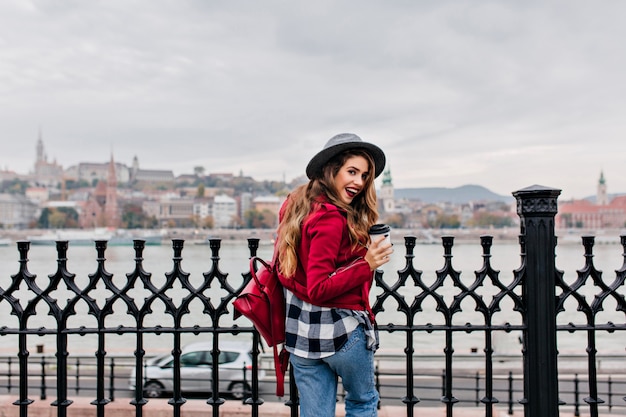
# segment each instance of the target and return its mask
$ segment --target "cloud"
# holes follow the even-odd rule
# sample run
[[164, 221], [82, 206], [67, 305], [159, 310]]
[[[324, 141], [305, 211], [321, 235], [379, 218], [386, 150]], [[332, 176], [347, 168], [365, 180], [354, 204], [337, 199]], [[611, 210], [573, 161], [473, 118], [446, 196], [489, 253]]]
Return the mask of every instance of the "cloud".
[[535, 183], [562, 188], [564, 197], [593, 195], [600, 170], [604, 170], [610, 192], [626, 192], [626, 179], [620, 158], [623, 153], [626, 55], [620, 43], [626, 32], [621, 21], [626, 5], [620, 2], [551, 1], [547, 2], [455, 1], [421, 2], [408, 1], [230, 2], [115, 0], [86, 2], [66, 0], [52, 2], [33, 0], [0, 2], [0, 130], [3, 137], [0, 167], [25, 173], [33, 166], [38, 132], [41, 127], [48, 155], [66, 167], [82, 161], [107, 161], [112, 150], [116, 160], [129, 164], [136, 155], [142, 167], [172, 169], [178, 174], [192, 172], [194, 166], [203, 165], [208, 172], [242, 172], [260, 179], [289, 180], [301, 175], [308, 160], [335, 133], [349, 130], [381, 145], [386, 151], [396, 187], [482, 185], [504, 194]]

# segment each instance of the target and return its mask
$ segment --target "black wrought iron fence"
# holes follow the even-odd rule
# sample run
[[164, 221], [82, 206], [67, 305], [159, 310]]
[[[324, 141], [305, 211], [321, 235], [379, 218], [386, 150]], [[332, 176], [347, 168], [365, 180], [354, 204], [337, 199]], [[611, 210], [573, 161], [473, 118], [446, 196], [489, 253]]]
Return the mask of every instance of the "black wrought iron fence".
[[[556, 267], [555, 256], [557, 244], [554, 226], [559, 191], [536, 186], [515, 192], [520, 220], [520, 265], [515, 268], [512, 277], [502, 277], [491, 265], [492, 236], [481, 236], [482, 267], [474, 272], [474, 279], [463, 279], [452, 263], [454, 236], [443, 237], [444, 265], [431, 276], [425, 276], [414, 264], [415, 237], [406, 236], [404, 240], [406, 266], [393, 277], [383, 276], [382, 270], [375, 273], [376, 297], [372, 307], [378, 318], [391, 308], [399, 312], [392, 323], [378, 322], [380, 333], [401, 335], [404, 363], [400, 386], [403, 390], [397, 401], [405, 406], [406, 416], [413, 416], [425, 390], [418, 378], [424, 371], [415, 369], [415, 347], [431, 334], [441, 335], [440, 401], [450, 417], [454, 415], [455, 406], [464, 400], [463, 391], [473, 392], [473, 402], [483, 408], [485, 417], [493, 417], [495, 404], [507, 404], [510, 413], [514, 404], [521, 404], [525, 417], [553, 417], [559, 415], [559, 406], [564, 404], [594, 417], [624, 405], [625, 387], [616, 374], [608, 381], [598, 375], [597, 336], [601, 333], [622, 333], [626, 330], [624, 288], [626, 267], [622, 266], [607, 284], [593, 262], [593, 237], [584, 237], [585, 261], [575, 280], [571, 284]], [[146, 343], [154, 343], [150, 336], [170, 335], [171, 413], [179, 417], [185, 400], [183, 383], [185, 368], [184, 335], [208, 335], [211, 345], [203, 366], [210, 370], [210, 396], [207, 402], [216, 417], [225, 401], [219, 375], [224, 375], [221, 340], [228, 336], [251, 337], [250, 372], [245, 387], [251, 416], [257, 416], [264, 401], [261, 397], [259, 373], [261, 354], [258, 334], [245, 321], [232, 321], [232, 301], [250, 278], [248, 272], [235, 281], [220, 270], [220, 239], [211, 239], [211, 265], [198, 284], [182, 267], [184, 240], [172, 240], [172, 268], [161, 281], [144, 269], [144, 241], [135, 240], [135, 268], [124, 277], [114, 277], [106, 268], [106, 241], [96, 241], [96, 271], [89, 275], [85, 286], [67, 267], [68, 241], [57, 242], [57, 270], [47, 277], [37, 278], [28, 269], [29, 242], [18, 242], [19, 269], [7, 285], [0, 285], [0, 307], [4, 304], [17, 319], [17, 326], [0, 325], [0, 335], [15, 341], [19, 398], [14, 404], [25, 417], [35, 394], [29, 380], [39, 365], [28, 349], [29, 341], [36, 337], [53, 338], [55, 343], [54, 402], [59, 416], [66, 416], [73, 392], [70, 337], [90, 337], [95, 340], [93, 402], [98, 416], [104, 416], [107, 404], [116, 399], [115, 390], [107, 376], [115, 372], [106, 361], [107, 348], [118, 335], [133, 339], [133, 376], [135, 381], [146, 381]], [[559, 374], [557, 334], [583, 334], [586, 341], [586, 364], [582, 376]], [[503, 377], [494, 348], [494, 336], [511, 333], [520, 335], [521, 349], [518, 379], [512, 374]], [[463, 372], [463, 356], [454, 352], [464, 334], [481, 337], [479, 377]], [[147, 401], [143, 384], [136, 383], [130, 403], [135, 407], [135, 416], [142, 416]], [[286, 403], [294, 417], [298, 415], [298, 394], [291, 378]], [[584, 314], [585, 320], [560, 325], [556, 318], [572, 309]], [[608, 308], [620, 313], [618, 320], [602, 322], [602, 312]], [[187, 318], [200, 305], [202, 312], [202, 324], [191, 324]], [[424, 309], [436, 310], [441, 320], [431, 322], [424, 320]], [[115, 310], [127, 310], [127, 319], [112, 325]], [[36, 325], [38, 317], [45, 314], [52, 316], [53, 326]], [[249, 256], [257, 255], [259, 239], [248, 239]], [[76, 316], [89, 315], [92, 325], [74, 325]], [[515, 319], [503, 323], [497, 318], [504, 309]], [[503, 389], [503, 382], [512, 386], [521, 383], [523, 390]], [[590, 285], [596, 290], [590, 295], [582, 290]], [[621, 244], [626, 253], [626, 236], [621, 236]], [[46, 391], [41, 398], [53, 395]]]

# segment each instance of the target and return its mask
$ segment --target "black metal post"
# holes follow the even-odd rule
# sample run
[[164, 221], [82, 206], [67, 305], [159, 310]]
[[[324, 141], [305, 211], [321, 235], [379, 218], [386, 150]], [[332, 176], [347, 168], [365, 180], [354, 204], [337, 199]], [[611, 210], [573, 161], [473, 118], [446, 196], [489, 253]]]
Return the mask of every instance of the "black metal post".
[[[18, 336], [19, 395], [19, 398], [12, 404], [20, 406], [20, 417], [26, 417], [28, 413], [27, 407], [34, 401], [28, 398], [28, 362], [29, 352], [27, 349], [27, 338], [25, 332], [20, 332]], [[23, 279], [26, 283], [33, 283], [36, 276], [30, 273], [27, 268], [28, 259], [27, 255], [30, 247], [30, 243], [21, 241], [17, 244], [20, 255], [20, 270], [18, 274], [12, 276], [13, 280]], [[28, 315], [23, 313], [21, 314], [16, 314], [20, 321], [20, 331], [26, 330]], [[42, 396], [45, 396], [45, 391], [42, 387]], [[13, 303], [13, 313], [17, 312]]]
[[612, 383], [612, 379], [610, 375], [609, 374], [607, 382], [608, 398], [608, 407], [609, 411], [611, 411], [613, 407], [612, 397], [613, 395]]
[[288, 369], [289, 375], [289, 395], [288, 399], [285, 403], [285, 407], [286, 406], [290, 408], [290, 417], [299, 417], [299, 393], [296, 385], [293, 371], [293, 367], [290, 366]]
[[75, 363], [75, 392], [77, 396], [78, 396], [80, 389], [80, 366], [81, 368], [80, 358], [76, 358]]
[[[47, 399], [46, 386], [46, 367], [47, 365], [45, 356], [41, 356], [41, 374], [40, 399], [43, 400]], [[26, 377], [24, 381], [26, 385], [28, 381]]]
[[579, 396], [580, 398], [579, 382], [580, 382], [577, 372], [574, 377], [574, 399], [575, 411], [574, 413], [575, 417], [580, 417], [580, 403]]
[[[253, 338], [252, 359], [252, 369], [258, 372], [252, 372], [252, 387], [250, 397], [244, 397], [244, 404], [252, 405], [251, 412], [251, 417], [259, 417], [259, 407], [265, 402], [259, 395], [259, 384], [258, 373], [259, 365], [258, 360], [260, 353], [259, 345], [261, 345], [260, 336], [257, 330], [252, 333]], [[257, 255], [260, 239], [258, 238], [248, 238], [248, 247], [250, 255], [250, 259]], [[249, 271], [244, 274], [244, 283], [242, 286], [247, 284], [251, 278], [251, 274]], [[244, 369], [244, 389], [247, 385], [245, 379], [246, 374]]]
[[13, 387], [12, 384], [13, 373], [12, 372], [12, 357], [9, 357], [7, 363], [7, 375], [6, 373], [7, 379], [7, 383], [6, 387], [7, 389], [7, 393], [10, 394]]
[[114, 402], [115, 398], [115, 382], [116, 378], [115, 367], [115, 358], [110, 358], [109, 373], [109, 400]]
[[517, 200], [517, 213], [520, 218], [520, 233], [524, 236], [526, 257], [522, 266], [524, 277], [522, 291], [523, 302], [526, 309], [524, 336], [524, 391], [525, 417], [559, 417], [556, 322], [556, 299], [555, 284], [556, 280], [555, 251], [556, 241], [554, 220], [557, 213], [557, 200], [561, 190], [535, 185], [512, 193]]
[[[99, 331], [97, 337], [96, 366], [96, 399], [89, 403], [96, 406], [96, 417], [105, 417], [105, 405], [114, 399], [115, 397], [105, 398], [105, 359], [106, 355], [105, 342], [105, 334]], [[94, 274], [89, 274], [90, 282], [100, 281], [104, 283], [107, 288], [113, 288], [111, 284], [113, 275], [107, 272], [105, 266], [106, 259], [105, 254], [107, 247], [107, 240], [95, 240], [95, 247], [97, 254], [97, 270]], [[109, 311], [105, 304], [102, 314], [98, 314], [98, 324], [99, 328], [105, 328], [105, 321]]]
[[513, 383], [514, 385], [513, 372], [509, 370], [508, 379], [508, 405], [507, 414], [509, 415], [513, 415], [513, 396], [514, 388]]
[[69, 314], [74, 314], [72, 310], [66, 312], [58, 305], [57, 301], [50, 296], [52, 292], [58, 289], [60, 283], [66, 284], [74, 278], [74, 274], [70, 273], [67, 268], [67, 254], [69, 243], [68, 241], [56, 241], [57, 261], [57, 271], [53, 274], [49, 275], [50, 282], [44, 293], [46, 299], [50, 306], [50, 315], [54, 315], [56, 322], [56, 364], [57, 368], [56, 373], [56, 385], [57, 399], [50, 404], [58, 408], [57, 417], [67, 417], [67, 408], [74, 402], [68, 398], [68, 334], [65, 332], [67, 323], [67, 318]]
[[[173, 348], [172, 352], [173, 360], [173, 392], [172, 397], [167, 403], [173, 406], [173, 417], [181, 417], [181, 407], [188, 401], [182, 396], [181, 377], [181, 363], [180, 358], [182, 353], [181, 340], [181, 335], [178, 331], [173, 334]], [[172, 239], [172, 248], [174, 253], [173, 258], [173, 270], [166, 274], [166, 285], [170, 285], [186, 274], [182, 269], [181, 265], [182, 261], [182, 253], [184, 244], [184, 240], [180, 239]], [[174, 321], [177, 328], [180, 324], [180, 316], [177, 315], [178, 312], [176, 308], [172, 309]], [[212, 379], [216, 379], [215, 372], [215, 367], [213, 367]], [[217, 354], [213, 360], [214, 365], [217, 361]]]

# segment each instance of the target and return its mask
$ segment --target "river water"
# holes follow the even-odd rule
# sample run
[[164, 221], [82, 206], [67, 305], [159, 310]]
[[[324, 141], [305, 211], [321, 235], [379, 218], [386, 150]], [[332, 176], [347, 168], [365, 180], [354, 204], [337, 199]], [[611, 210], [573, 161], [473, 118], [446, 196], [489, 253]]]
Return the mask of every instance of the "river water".
[[[219, 265], [233, 287], [238, 287], [247, 268], [249, 252], [245, 241], [225, 241], [220, 251]], [[500, 272], [499, 278], [505, 285], [513, 281], [513, 271], [520, 266], [520, 246], [511, 240], [501, 241], [495, 239], [491, 252], [491, 266]], [[475, 277], [474, 272], [483, 266], [482, 249], [478, 240], [475, 244], [464, 243], [454, 244], [452, 263], [455, 269], [461, 272], [461, 279], [465, 285], [471, 284]], [[70, 246], [68, 253], [68, 270], [76, 275], [75, 282], [83, 289], [89, 283], [89, 275], [97, 270], [96, 253], [94, 246]], [[209, 245], [197, 245], [189, 242], [184, 245], [182, 269], [189, 273], [192, 285], [199, 286], [203, 280], [203, 273], [211, 269], [211, 251]], [[170, 244], [158, 246], [146, 246], [143, 255], [144, 270], [152, 273], [152, 281], [159, 287], [165, 280], [165, 273], [171, 271], [173, 252]], [[54, 246], [30, 246], [28, 270], [37, 276], [36, 281], [41, 288], [45, 288], [50, 280], [46, 277], [57, 270], [56, 253]], [[111, 246], [106, 251], [106, 270], [114, 275], [113, 281], [121, 288], [126, 282], [126, 275], [135, 269], [134, 251], [131, 246]], [[437, 270], [444, 266], [443, 247], [439, 244], [418, 244], [415, 248], [414, 266], [421, 271], [424, 283], [434, 282]], [[622, 247], [618, 244], [597, 244], [594, 249], [596, 269], [604, 271], [604, 282], [609, 283], [615, 281], [615, 271], [623, 265]], [[557, 267], [565, 272], [565, 282], [572, 283], [577, 277], [576, 270], [584, 266], [584, 250], [581, 244], [567, 243], [557, 247]], [[11, 276], [17, 272], [19, 255], [14, 244], [7, 247], [0, 247], [0, 287], [5, 290], [11, 283]], [[416, 344], [416, 353], [431, 354], [441, 353], [445, 345], [443, 333], [416, 332], [413, 336]], [[468, 353], [475, 349], [482, 352], [485, 336], [483, 332], [455, 332], [454, 346], [457, 353]], [[599, 354], [624, 354], [626, 334], [597, 332]], [[558, 332], [560, 353], [585, 354], [586, 338], [583, 332], [574, 333]], [[509, 333], [501, 332], [494, 334], [495, 353], [520, 354], [519, 331]], [[132, 354], [135, 344], [135, 335], [108, 334], [105, 348], [109, 353]], [[387, 283], [396, 282], [397, 272], [406, 266], [405, 252], [401, 243], [396, 242], [392, 260], [382, 268]], [[78, 302], [75, 314], [68, 319], [68, 327], [97, 327], [95, 319], [90, 313], [86, 303]], [[203, 312], [204, 305], [195, 300], [181, 323], [185, 326], [210, 326], [210, 319]], [[106, 327], [137, 325], [134, 317], [128, 313], [124, 303], [116, 301], [113, 314], [107, 318]], [[406, 335], [399, 332], [391, 333], [381, 332], [381, 348], [383, 352], [400, 353], [406, 344]], [[436, 303], [432, 299], [424, 302], [422, 311], [415, 315], [415, 323], [444, 324], [442, 316], [436, 309]], [[70, 352], [93, 353], [98, 345], [94, 335], [70, 335]], [[55, 321], [49, 314], [49, 308], [41, 301], [36, 308], [37, 315], [29, 319], [28, 328], [56, 328]], [[167, 334], [157, 335], [145, 334], [146, 351], [157, 353], [170, 351], [172, 336]], [[615, 312], [615, 301], [610, 298], [605, 301], [605, 310], [596, 317], [596, 323], [625, 323], [624, 312]], [[521, 324], [521, 317], [513, 308], [512, 302], [503, 302], [501, 311], [494, 316], [493, 324]], [[484, 324], [484, 318], [474, 310], [475, 304], [463, 303], [463, 312], [455, 315], [454, 324]], [[173, 321], [162, 304], [156, 303], [145, 325], [173, 326]], [[378, 323], [406, 323], [406, 318], [396, 310], [397, 304], [387, 300], [384, 311], [377, 316]], [[576, 310], [577, 306], [570, 300], [566, 305], [566, 310], [557, 316], [559, 324], [573, 323], [586, 324], [585, 316]], [[29, 336], [28, 347], [32, 353], [39, 345], [47, 352], [55, 351], [55, 337], [50, 336]], [[10, 315], [11, 309], [6, 301], [0, 301], [1, 327], [18, 328], [17, 318]], [[15, 354], [17, 347], [16, 336], [8, 335], [0, 345], [0, 354]], [[75, 295], [63, 287], [51, 292], [62, 308], [67, 300]], [[113, 294], [100, 285], [90, 295], [101, 305]], [[447, 304], [451, 303], [458, 290], [451, 283], [440, 290]], [[130, 294], [139, 306], [150, 293], [142, 288], [135, 288]], [[224, 294], [218, 287], [205, 293], [215, 306]], [[23, 305], [35, 295], [22, 286], [16, 295]], [[176, 284], [168, 294], [176, 301], [189, 293]], [[598, 289], [589, 283], [583, 291], [590, 303]], [[259, 248], [258, 255], [270, 259], [272, 247], [266, 243]], [[183, 334], [182, 339], [184, 343], [197, 340], [207, 335]], [[410, 305], [413, 295], [410, 281], [408, 287], [401, 290]], [[231, 325], [232, 313], [221, 318], [220, 325]], [[482, 293], [489, 304], [489, 284]], [[372, 292], [372, 302], [381, 291], [375, 288]], [[241, 318], [235, 322], [246, 326], [246, 320]]]

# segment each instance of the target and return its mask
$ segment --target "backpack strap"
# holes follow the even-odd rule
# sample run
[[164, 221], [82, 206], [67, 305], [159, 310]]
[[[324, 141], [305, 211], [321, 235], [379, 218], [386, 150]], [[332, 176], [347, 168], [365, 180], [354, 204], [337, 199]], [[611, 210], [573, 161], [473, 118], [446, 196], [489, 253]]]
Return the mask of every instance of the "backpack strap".
[[286, 372], [288, 367], [289, 359], [289, 354], [283, 346], [279, 354], [278, 349], [276, 343], [273, 347], [274, 355], [274, 360], [276, 379], [276, 394], [279, 398], [284, 396], [284, 381]]
[[[278, 343], [274, 343], [273, 347], [275, 372], [276, 378], [276, 393], [277, 397], [284, 397], [284, 382], [285, 376], [289, 363], [289, 352], [285, 348], [283, 344], [279, 353], [278, 347]], [[272, 258], [272, 268], [278, 268], [278, 241], [275, 241], [274, 250]], [[273, 335], [275, 329], [271, 329]]]

